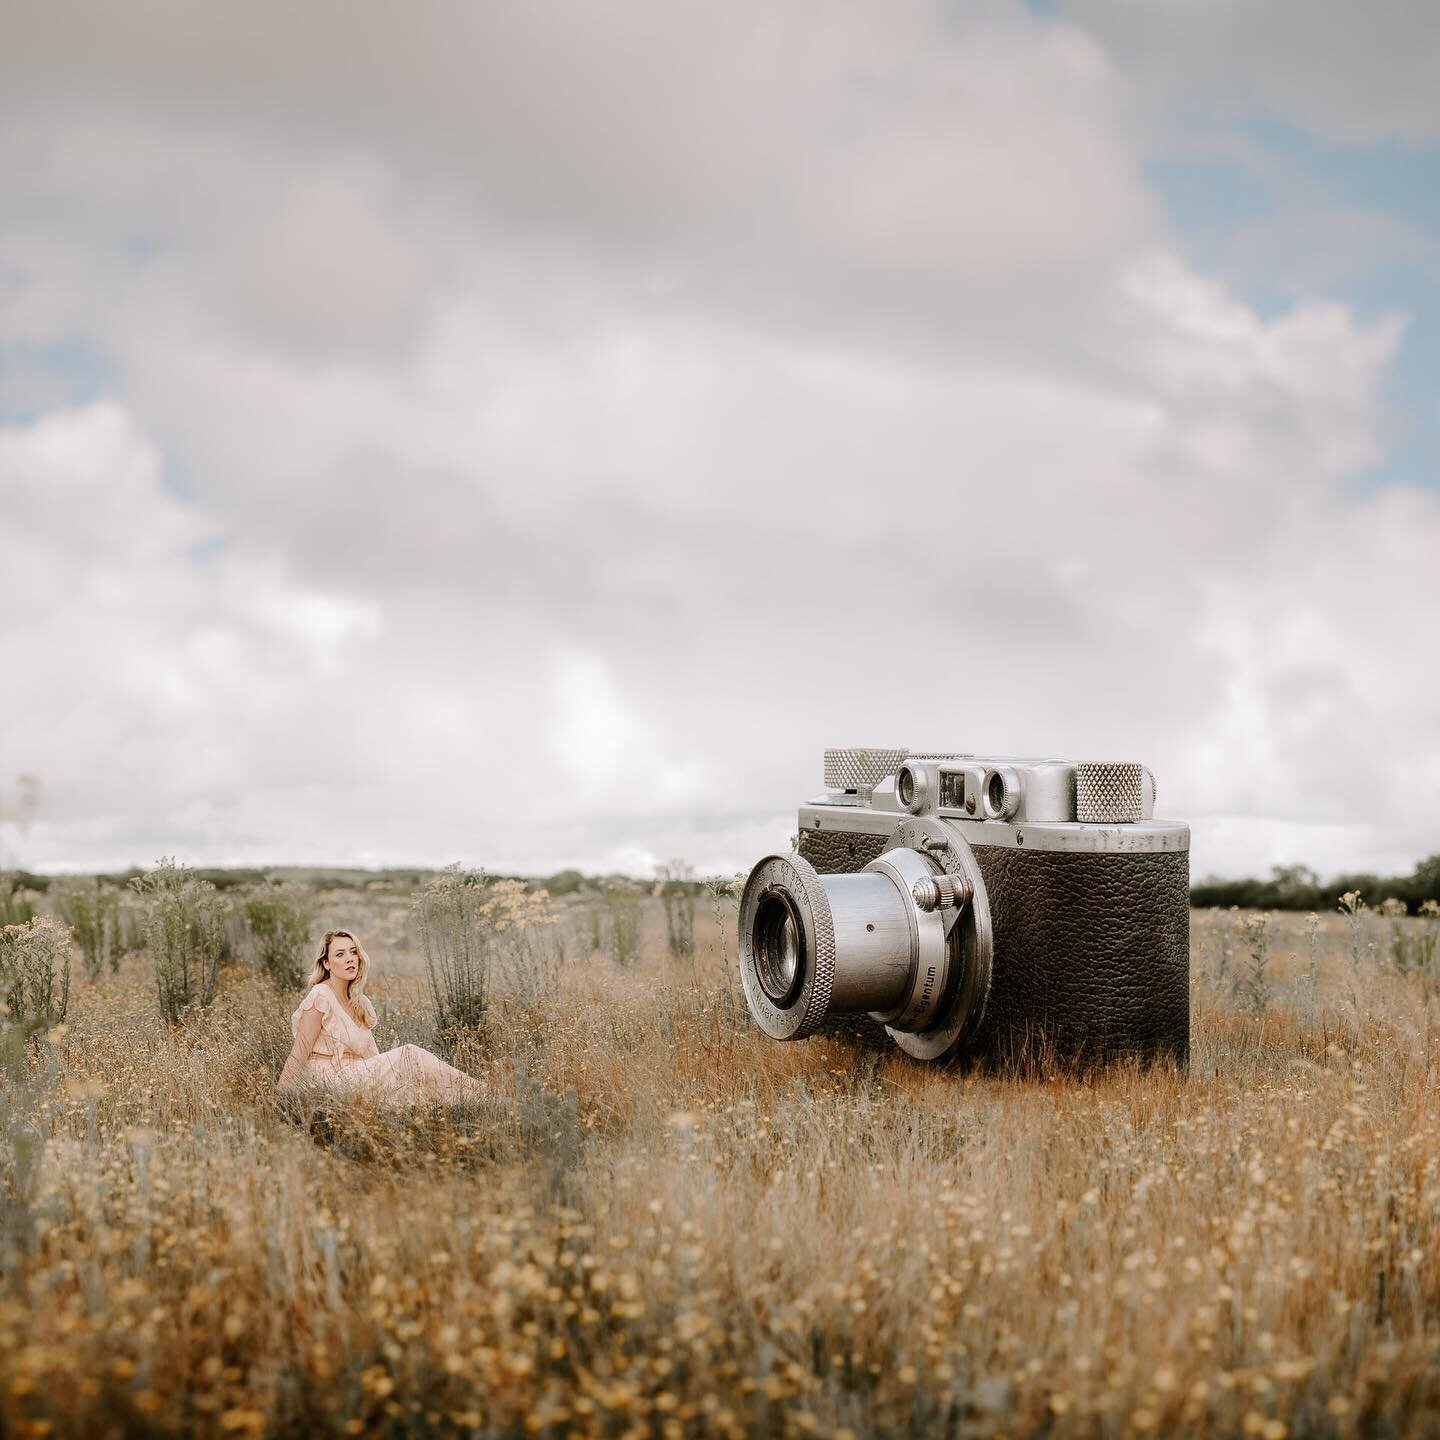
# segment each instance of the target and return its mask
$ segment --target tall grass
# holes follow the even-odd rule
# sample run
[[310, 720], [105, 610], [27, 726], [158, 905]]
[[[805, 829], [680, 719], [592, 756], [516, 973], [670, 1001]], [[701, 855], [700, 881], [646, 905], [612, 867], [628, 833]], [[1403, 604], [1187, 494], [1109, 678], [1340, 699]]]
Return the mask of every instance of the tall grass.
[[[1440, 1403], [1440, 1106], [1440, 1002], [1423, 975], [1362, 952], [1354, 980], [1348, 919], [1279, 915], [1266, 922], [1264, 1012], [1197, 965], [1190, 1069], [1116, 1067], [1079, 1081], [936, 1070], [820, 1038], [789, 1046], [767, 1041], [733, 1003], [733, 902], [720, 891], [697, 919], [695, 966], [675, 966], [655, 899], [634, 964], [575, 957], [523, 997], [493, 985], [481, 1064], [493, 1101], [482, 1115], [424, 1112], [405, 1122], [356, 1110], [295, 1121], [271, 1090], [289, 1041], [288, 1002], [246, 970], [226, 970], [212, 1007], [175, 1032], [156, 1017], [143, 960], [129, 956], [113, 980], [77, 982], [67, 1027], [29, 1061], [44, 1158], [26, 1201], [30, 1241], [9, 1240], [0, 1270], [0, 1430], [7, 1434], [834, 1435], [1430, 1435]], [[373, 944], [371, 989], [386, 1033], [422, 1024], [431, 999], [421, 959], [407, 969]], [[1215, 955], [1221, 927], [1244, 934], [1246, 917], [1196, 915], [1193, 953]]]

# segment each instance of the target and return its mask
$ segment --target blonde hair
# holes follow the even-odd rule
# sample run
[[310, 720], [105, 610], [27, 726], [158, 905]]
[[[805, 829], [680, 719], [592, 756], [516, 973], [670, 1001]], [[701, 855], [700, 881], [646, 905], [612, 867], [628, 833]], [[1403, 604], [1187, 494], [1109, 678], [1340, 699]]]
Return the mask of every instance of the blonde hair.
[[368, 957], [358, 937], [352, 931], [338, 929], [325, 932], [307, 983], [307, 990], [329, 979], [328, 957], [329, 947], [334, 938], [348, 938], [354, 943], [358, 958], [357, 976], [349, 983], [347, 998], [359, 1009], [362, 1021], [367, 1028], [373, 1028], [376, 1022], [376, 1012], [372, 1003], [363, 992], [369, 968]]

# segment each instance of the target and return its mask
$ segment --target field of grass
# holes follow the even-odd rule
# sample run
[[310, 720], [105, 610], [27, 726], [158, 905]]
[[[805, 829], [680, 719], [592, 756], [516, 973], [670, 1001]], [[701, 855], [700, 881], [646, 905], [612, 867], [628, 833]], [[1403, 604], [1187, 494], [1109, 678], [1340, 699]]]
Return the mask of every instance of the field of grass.
[[[1192, 1063], [1188, 1074], [1119, 1068], [1081, 1082], [955, 1074], [823, 1039], [781, 1046], [751, 1026], [734, 978], [733, 904], [700, 902], [692, 960], [669, 955], [660, 901], [645, 900], [638, 961], [624, 969], [594, 950], [583, 900], [562, 917], [566, 954], [554, 980], [528, 996], [497, 987], [486, 1023], [450, 1054], [492, 1087], [488, 1106], [415, 1118], [284, 1110], [273, 1093], [297, 1000], [241, 962], [225, 968], [212, 1007], [173, 1031], [160, 1021], [146, 957], [128, 954], [115, 974], [75, 979], [68, 1015], [3, 1094], [8, 1172], [0, 1311], [0, 1435], [1018, 1435], [1434, 1435], [1440, 1428], [1440, 1009], [1434, 969], [1400, 970], [1380, 918], [1269, 916], [1197, 911], [1193, 934]], [[370, 952], [381, 1049], [410, 1039], [435, 1047], [424, 972], [401, 894], [319, 896], [322, 925], [352, 924]], [[33, 1132], [45, 1142], [29, 1185], [15, 1143]]]

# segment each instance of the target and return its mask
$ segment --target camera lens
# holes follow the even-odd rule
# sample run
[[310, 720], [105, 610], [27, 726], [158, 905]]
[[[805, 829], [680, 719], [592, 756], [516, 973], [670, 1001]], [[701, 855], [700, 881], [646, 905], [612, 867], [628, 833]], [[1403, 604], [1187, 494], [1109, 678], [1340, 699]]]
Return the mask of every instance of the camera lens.
[[859, 872], [820, 875], [801, 855], [768, 856], [751, 872], [740, 901], [739, 928], [741, 977], [751, 1012], [766, 1032], [776, 1039], [797, 1039], [816, 1032], [829, 1014], [868, 1012], [883, 1023], [914, 1031], [927, 1027], [949, 999], [951, 967], [944, 916], [918, 910], [912, 893], [915, 882], [933, 875], [931, 864], [915, 851], [897, 847]]
[[[988, 905], [975, 861], [963, 834], [938, 819], [923, 816], [896, 826], [893, 844], [860, 870], [819, 872], [802, 853], [770, 854], [755, 864], [742, 890], [738, 912], [739, 970], [748, 1010], [760, 1028], [774, 1040], [799, 1040], [819, 1032], [831, 1016], [866, 1014], [886, 1027], [896, 1043], [918, 1058], [934, 1059], [948, 1053], [982, 1013], [989, 987], [991, 939]], [[816, 837], [841, 857], [854, 837], [838, 829]], [[922, 800], [926, 771], [916, 771], [916, 799]], [[933, 893], [935, 902], [924, 907], [916, 897]]]
[[787, 898], [775, 891], [762, 897], [756, 911], [752, 932], [756, 975], [765, 994], [776, 1005], [784, 1008], [792, 1002], [800, 986], [803, 973], [803, 947], [797, 918]]
[[908, 808], [912, 804], [914, 796], [914, 779], [912, 771], [907, 765], [898, 772], [896, 783], [896, 792], [899, 802]]

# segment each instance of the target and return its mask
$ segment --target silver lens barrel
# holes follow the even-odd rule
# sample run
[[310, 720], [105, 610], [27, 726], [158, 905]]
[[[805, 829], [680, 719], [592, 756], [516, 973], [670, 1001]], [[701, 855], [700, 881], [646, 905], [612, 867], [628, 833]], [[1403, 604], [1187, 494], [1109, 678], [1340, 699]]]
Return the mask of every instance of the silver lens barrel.
[[[977, 1018], [989, 987], [989, 921], [982, 894], [979, 914], [971, 914], [979, 872], [968, 873], [958, 856], [946, 857], [900, 843], [857, 873], [819, 875], [801, 855], [768, 855], [755, 866], [742, 893], [739, 918], [741, 979], [751, 1013], [765, 1032], [776, 1039], [799, 1039], [814, 1033], [831, 1014], [868, 1013], [888, 1027], [898, 1044], [922, 1058], [934, 1058]], [[918, 844], [925, 847], [930, 838], [917, 829]], [[975, 939], [983, 931], [983, 955]]]

